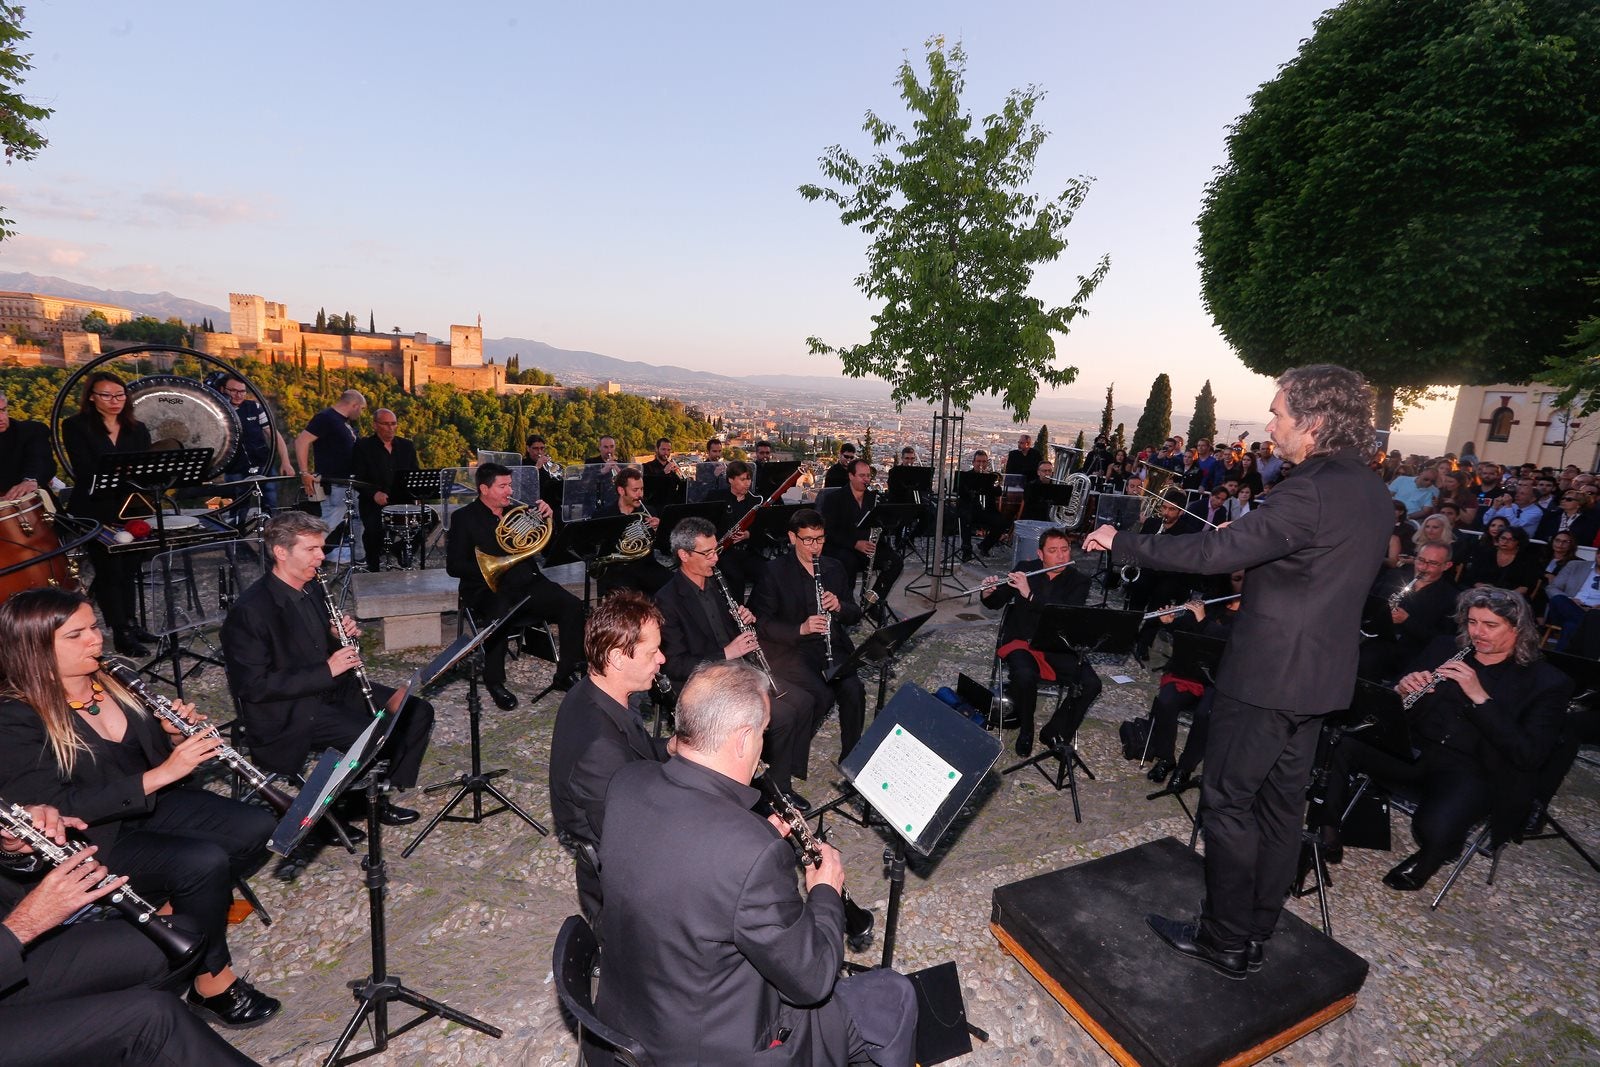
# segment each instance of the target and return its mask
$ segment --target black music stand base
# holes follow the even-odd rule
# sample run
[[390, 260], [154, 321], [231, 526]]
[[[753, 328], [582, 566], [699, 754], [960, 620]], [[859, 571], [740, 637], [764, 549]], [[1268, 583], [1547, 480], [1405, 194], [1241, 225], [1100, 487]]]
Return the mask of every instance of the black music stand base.
[[[1059, 742], [1046, 747], [1043, 752], [1018, 762], [1001, 771], [1004, 776], [1033, 766], [1058, 793], [1064, 788], [1070, 792], [1076, 822], [1082, 823], [1076, 772], [1079, 767], [1090, 780], [1095, 780], [1095, 776], [1070, 742]], [[1042, 766], [1043, 762], [1051, 759], [1057, 760], [1057, 767], [1053, 775]]]
[[[445, 782], [425, 787], [423, 795], [431, 795], [457, 786], [457, 792], [402, 851], [402, 858], [408, 858], [443, 821], [477, 824], [492, 816], [509, 811], [521, 819], [543, 836], [548, 836], [549, 831], [498, 788], [492, 780], [509, 773], [505, 768], [485, 772], [481, 765], [481, 738], [480, 731], [482, 704], [479, 689], [478, 670], [475, 665], [469, 674], [468, 700], [471, 770]], [[472, 799], [472, 815], [457, 815], [452, 812], [469, 794]], [[485, 792], [501, 805], [484, 811], [483, 800]]]
[[[385, 787], [379, 779], [386, 768], [380, 761], [368, 774], [364, 785], [368, 803], [368, 853], [362, 864], [369, 897], [372, 962], [374, 967], [369, 977], [348, 983], [359, 1006], [324, 1062], [324, 1067], [332, 1067], [355, 1062], [386, 1051], [389, 1041], [433, 1018], [442, 1018], [499, 1039], [504, 1034], [500, 1029], [406, 987], [398, 976], [387, 974], [385, 901], [388, 871], [382, 850], [379, 806]], [[392, 1029], [387, 1010], [392, 1000], [415, 1007], [421, 1014]], [[348, 1055], [343, 1054], [364, 1021], [371, 1020], [372, 1048]]]

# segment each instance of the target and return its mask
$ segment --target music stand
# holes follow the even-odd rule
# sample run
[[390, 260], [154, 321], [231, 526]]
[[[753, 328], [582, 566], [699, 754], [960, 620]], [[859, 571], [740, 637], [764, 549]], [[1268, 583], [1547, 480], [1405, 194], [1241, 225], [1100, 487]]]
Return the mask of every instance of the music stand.
[[546, 554], [565, 552], [584, 563], [584, 602], [587, 608], [590, 600], [594, 561], [603, 553], [615, 547], [625, 531], [635, 518], [621, 514], [566, 522], [560, 528]]
[[686, 499], [687, 487], [683, 478], [675, 474], [642, 474], [643, 499], [647, 507], [654, 509], [662, 509], [684, 503]]
[[686, 518], [695, 517], [706, 519], [719, 531], [725, 521], [729, 506], [728, 501], [703, 501], [696, 503], [681, 503], [668, 506], [659, 514], [660, 522], [655, 532], [654, 545], [670, 554], [670, 536], [673, 529]]
[[932, 493], [933, 470], [932, 466], [904, 465], [892, 467], [888, 470], [886, 483], [889, 494], [895, 498], [895, 502], [919, 503], [915, 495], [919, 493], [925, 496]]
[[799, 461], [769, 461], [765, 463], [755, 463], [754, 491], [764, 497], [771, 496], [776, 489], [783, 485], [800, 466]]
[[958, 495], [973, 494], [986, 502], [998, 495], [998, 474], [992, 471], [982, 472], [965, 470], [956, 472], [956, 491]]
[[1073, 487], [1065, 483], [1035, 481], [1028, 484], [1024, 491], [1023, 513], [1025, 516], [1033, 505], [1041, 504], [1048, 509], [1066, 506], [1071, 500], [1073, 493]]
[[809, 504], [793, 504], [773, 503], [760, 507], [749, 529], [751, 536], [748, 543], [758, 550], [775, 545], [781, 550], [789, 547], [787, 537], [791, 520], [795, 513], [813, 506]]
[[[457, 791], [446, 804], [402, 851], [402, 858], [408, 858], [431, 832], [443, 821], [478, 823], [491, 816], [510, 811], [545, 837], [549, 831], [501, 791], [492, 781], [508, 773], [505, 768], [485, 772], [481, 765], [481, 719], [482, 705], [479, 687], [483, 659], [479, 650], [492, 634], [527, 603], [528, 597], [523, 597], [515, 606], [471, 635], [462, 635], [429, 664], [422, 672], [436, 681], [458, 665], [464, 665], [469, 687], [467, 701], [468, 708], [471, 769], [447, 781], [425, 787], [423, 795], [431, 795], [456, 786]], [[471, 815], [453, 815], [453, 809], [470, 794], [473, 810]], [[483, 807], [483, 793], [489, 793], [501, 806], [485, 811]]]
[[[1127, 654], [1134, 647], [1142, 617], [1140, 613], [1097, 607], [1046, 605], [1042, 611], [1030, 643], [1032, 649], [1045, 654], [1071, 652], [1085, 662], [1091, 653]], [[1096, 778], [1076, 750], [1074, 738], [1058, 738], [1040, 753], [1022, 760], [1003, 770], [1004, 776], [1032, 766], [1058, 791], [1065, 788], [1070, 792], [1076, 821], [1082, 822], [1076, 775], [1078, 767], [1092, 780]], [[1064, 684], [1056, 705], [1057, 710], [1074, 695], [1074, 687]], [[1055, 759], [1058, 765], [1053, 776], [1042, 767], [1042, 762]]]

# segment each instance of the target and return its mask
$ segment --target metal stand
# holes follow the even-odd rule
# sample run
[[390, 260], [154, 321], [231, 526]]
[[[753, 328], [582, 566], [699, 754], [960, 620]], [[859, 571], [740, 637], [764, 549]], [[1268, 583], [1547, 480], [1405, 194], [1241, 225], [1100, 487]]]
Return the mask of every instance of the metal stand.
[[952, 414], [949, 393], [943, 396], [941, 409], [932, 417], [935, 514], [932, 549], [922, 577], [927, 579], [926, 593], [918, 585], [919, 579], [909, 582], [905, 588], [907, 594], [915, 593], [935, 605], [947, 598], [942, 586], [947, 581], [953, 582], [960, 590], [947, 596], [964, 596], [968, 590], [957, 574], [957, 562], [946, 549], [945, 532], [946, 503], [952, 481], [951, 472], [959, 464], [964, 438], [964, 409]]
[[[379, 806], [386, 786], [380, 779], [387, 766], [381, 761], [374, 765], [363, 783], [368, 805], [368, 854], [362, 865], [369, 897], [372, 973], [366, 978], [348, 983], [359, 1005], [326, 1059], [323, 1067], [340, 1067], [386, 1051], [389, 1041], [433, 1018], [442, 1018], [496, 1038], [504, 1036], [502, 1030], [406, 987], [398, 976], [387, 974], [385, 910], [387, 872], [382, 850]], [[370, 1016], [373, 1047], [347, 1056], [342, 1054], [361, 1026]], [[388, 1008], [392, 1000], [417, 1008], [421, 1014], [394, 1029], [390, 1027]]]
[[[1063, 740], [1046, 747], [1044, 751], [1014, 764], [1000, 772], [1005, 776], [1032, 766], [1059, 792], [1064, 788], [1069, 790], [1073, 806], [1075, 822], [1082, 823], [1076, 772], [1079, 767], [1089, 779], [1095, 780], [1095, 776], [1077, 752], [1071, 741]], [[1053, 775], [1042, 766], [1043, 762], [1054, 758], [1058, 765]]]

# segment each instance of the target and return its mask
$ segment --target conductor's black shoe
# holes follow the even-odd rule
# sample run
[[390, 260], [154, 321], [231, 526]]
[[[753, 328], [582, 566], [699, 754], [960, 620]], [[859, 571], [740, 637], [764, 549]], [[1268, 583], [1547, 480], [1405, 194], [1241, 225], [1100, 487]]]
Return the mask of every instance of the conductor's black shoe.
[[784, 793], [785, 798], [791, 806], [803, 813], [808, 813], [812, 807], [811, 803], [801, 795], [791, 790]]
[[1032, 755], [1034, 741], [1032, 729], [1020, 731], [1015, 742], [1016, 755], [1026, 758]]
[[385, 802], [380, 807], [379, 819], [385, 826], [406, 826], [419, 820], [420, 816], [418, 811], [391, 803]]
[[1163, 758], [1155, 761], [1151, 768], [1147, 773], [1147, 778], [1153, 782], [1163, 782], [1172, 774], [1176, 765], [1170, 760]]
[[1178, 952], [1207, 964], [1231, 979], [1243, 980], [1248, 974], [1247, 949], [1224, 949], [1214, 945], [1196, 922], [1185, 923], [1153, 914], [1146, 916], [1147, 923], [1166, 944]]
[[132, 657], [143, 657], [149, 654], [149, 649], [138, 642], [128, 630], [114, 631], [113, 640], [114, 650], [119, 654]]
[[503, 683], [495, 682], [489, 682], [484, 685], [495, 705], [502, 710], [514, 710], [518, 704], [518, 698]]
[[1264, 964], [1264, 942], [1250, 939], [1247, 943], [1246, 952], [1246, 961], [1247, 969], [1251, 972], [1259, 971]]
[[281, 1001], [263, 994], [242, 978], [237, 978], [224, 992], [208, 997], [201, 997], [192, 987], [186, 996], [186, 1002], [194, 1012], [222, 1026], [233, 1029], [246, 1029], [261, 1025], [276, 1015], [281, 1008]]
[[1168, 790], [1175, 793], [1180, 792], [1190, 787], [1193, 782], [1193, 771], [1178, 766], [1172, 773], [1167, 785]]
[[569, 670], [557, 673], [553, 678], [551, 684], [552, 689], [563, 692], [569, 691], [577, 683], [581, 676], [578, 670]]
[[1386, 874], [1383, 879], [1385, 885], [1398, 891], [1411, 892], [1421, 890], [1436, 872], [1442, 864], [1438, 862], [1424, 860], [1421, 854], [1417, 853], [1408, 857]]

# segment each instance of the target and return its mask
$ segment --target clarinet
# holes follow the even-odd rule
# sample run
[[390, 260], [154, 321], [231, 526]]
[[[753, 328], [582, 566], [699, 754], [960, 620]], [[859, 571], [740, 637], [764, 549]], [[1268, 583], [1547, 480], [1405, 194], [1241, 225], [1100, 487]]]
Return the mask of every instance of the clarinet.
[[[1433, 691], [1441, 681], [1445, 680], [1438, 672], [1436, 667], [1431, 675], [1430, 679], [1422, 688], [1404, 696], [1402, 704], [1403, 709], [1409, 710], [1423, 697]], [[1462, 661], [1474, 651], [1473, 647], [1470, 643], [1439, 666], [1441, 667], [1453, 663]]]
[[[205, 938], [174, 927], [165, 917], [158, 915], [156, 906], [137, 895], [130, 886], [124, 884], [113, 891], [105, 900], [122, 913], [155, 942], [175, 965], [186, 963], [196, 955], [204, 945]], [[31, 816], [23, 806], [0, 801], [0, 828], [27, 845], [53, 866], [58, 866], [83, 850], [85, 846], [72, 841], [60, 846], [34, 826]], [[109, 873], [95, 887], [102, 887], [119, 877]]]
[[[153, 692], [130, 666], [119, 660], [104, 656], [101, 661], [103, 672], [130, 691], [141, 703], [147, 712], [172, 725], [186, 738], [202, 734], [221, 735], [216, 727], [208, 723], [191, 723], [180, 714], [170, 700]], [[248, 782], [253, 790], [281, 817], [288, 812], [293, 799], [271, 784], [273, 776], [257, 768], [233, 747], [224, 742], [219, 745], [215, 757]]]
[[[760, 789], [766, 801], [773, 810], [790, 828], [789, 840], [794, 846], [804, 866], [817, 867], [823, 862], [819, 839], [812, 833], [803, 813], [793, 806], [764, 773], [767, 765], [763, 764], [753, 783]], [[871, 912], [855, 903], [846, 890], [840, 889], [845, 915], [845, 932], [854, 949], [862, 948], [871, 935], [874, 921]]]
[[[743, 634], [752, 632], [752, 627], [744, 622], [739, 610], [740, 606], [731, 593], [719, 569], [714, 567], [711, 572], [727, 602], [730, 613], [740, 633]], [[759, 643], [752, 653], [774, 696], [783, 695], [776, 684], [767, 658]]]
[[874, 588], [878, 571], [879, 557], [877, 551], [882, 531], [882, 526], [873, 528], [868, 537], [869, 543], [875, 548], [869, 558], [869, 565], [865, 573], [862, 596], [862, 607], [871, 608], [879, 599], [879, 595]]
[[[345, 617], [338, 605], [324, 575], [320, 571], [315, 573], [315, 578], [322, 592], [330, 623], [341, 647], [347, 648], [356, 647], [356, 639], [346, 633], [344, 625]], [[370, 713], [376, 718], [381, 714], [376, 704], [371, 685], [364, 667], [358, 658], [356, 665], [353, 670]]]
[[828, 625], [822, 633], [827, 668], [830, 672], [834, 666], [831, 633], [832, 618], [823, 606], [823, 598], [825, 591], [822, 578], [820, 573], [821, 567], [820, 558], [813, 561], [813, 573], [815, 584], [818, 615], [822, 615], [827, 621]]

